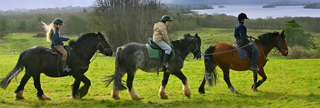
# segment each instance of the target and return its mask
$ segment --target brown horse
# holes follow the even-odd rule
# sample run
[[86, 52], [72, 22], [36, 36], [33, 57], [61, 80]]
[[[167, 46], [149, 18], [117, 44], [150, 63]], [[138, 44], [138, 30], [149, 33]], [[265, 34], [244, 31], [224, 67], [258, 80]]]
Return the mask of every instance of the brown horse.
[[[217, 66], [219, 66], [222, 70], [224, 75], [224, 79], [227, 84], [230, 91], [232, 93], [237, 91], [233, 86], [230, 81], [229, 74], [229, 69], [235, 70], [238, 71], [242, 71], [249, 70], [250, 64], [249, 65], [249, 60], [239, 60], [239, 56], [237, 50], [233, 51], [232, 50], [236, 49], [236, 47], [230, 44], [229, 44], [222, 42], [210, 47], [205, 51], [204, 61], [205, 63], [205, 74], [202, 82], [198, 90], [199, 90], [200, 93], [205, 93], [204, 88], [206, 81], [208, 81], [209, 85], [212, 86], [213, 84], [213, 79], [216, 83], [217, 78], [217, 74], [215, 68]], [[277, 47], [279, 51], [280, 51], [282, 55], [287, 56], [288, 53], [287, 42], [285, 38], [284, 31], [282, 31], [280, 35], [279, 32], [269, 33], [264, 34], [260, 36], [258, 36], [258, 39], [255, 39], [255, 43], [256, 43], [259, 49], [260, 53], [260, 58], [258, 58], [258, 66], [260, 70], [256, 72], [253, 72], [253, 84], [250, 88], [254, 91], [258, 91], [257, 87], [259, 87], [265, 80], [266, 82], [267, 77], [264, 71], [264, 67], [267, 61], [266, 57], [267, 57], [268, 53], [275, 47]], [[257, 82], [257, 74], [259, 74], [262, 78], [261, 80]]]

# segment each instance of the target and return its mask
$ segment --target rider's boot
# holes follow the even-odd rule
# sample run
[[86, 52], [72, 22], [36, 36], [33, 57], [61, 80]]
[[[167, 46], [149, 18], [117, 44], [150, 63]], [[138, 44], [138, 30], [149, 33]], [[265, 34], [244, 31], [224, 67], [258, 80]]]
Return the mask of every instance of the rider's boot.
[[259, 71], [259, 68], [257, 64], [258, 60], [258, 50], [255, 48], [253, 48], [253, 51], [251, 53], [250, 66], [250, 70], [253, 71]]
[[64, 72], [68, 72], [72, 70], [71, 68], [68, 68], [67, 61], [65, 59], [63, 62], [62, 60], [62, 64], [63, 68], [62, 71]]
[[163, 58], [163, 60], [161, 64], [166, 68], [168, 68], [169, 67], [168, 62], [169, 58], [169, 54], [165, 54]]

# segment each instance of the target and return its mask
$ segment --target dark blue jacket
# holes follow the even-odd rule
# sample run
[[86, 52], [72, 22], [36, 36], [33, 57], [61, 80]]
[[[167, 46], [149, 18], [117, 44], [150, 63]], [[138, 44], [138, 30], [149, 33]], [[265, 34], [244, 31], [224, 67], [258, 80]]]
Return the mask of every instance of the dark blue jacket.
[[58, 45], [63, 45], [63, 42], [61, 41], [68, 41], [69, 38], [64, 37], [60, 37], [60, 30], [57, 28], [55, 28], [55, 34], [52, 29], [51, 34], [51, 39], [52, 45], [55, 45], [53, 46]]
[[239, 22], [236, 26], [235, 29], [234, 36], [236, 39], [237, 40], [250, 41], [246, 38], [248, 38], [247, 34], [247, 30], [245, 26], [244, 27], [243, 22]]

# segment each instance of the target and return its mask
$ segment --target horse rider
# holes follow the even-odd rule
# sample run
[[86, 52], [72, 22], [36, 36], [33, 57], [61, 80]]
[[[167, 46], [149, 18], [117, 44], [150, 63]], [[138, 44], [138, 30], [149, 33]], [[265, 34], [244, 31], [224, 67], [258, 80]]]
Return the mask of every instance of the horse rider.
[[169, 56], [172, 50], [168, 35], [168, 26], [169, 26], [171, 21], [173, 21], [171, 17], [167, 15], [163, 15], [165, 16], [162, 16], [161, 21], [154, 24], [154, 29], [153, 27], [154, 32], [153, 36], [153, 40], [161, 49], [165, 51], [165, 56], [164, 54], [163, 60], [161, 64], [167, 68], [169, 67], [168, 64]]
[[67, 60], [67, 52], [64, 48], [63, 45], [64, 45], [63, 41], [68, 41], [69, 39], [70, 38], [60, 36], [60, 31], [62, 27], [63, 24], [64, 26], [64, 23], [62, 19], [60, 18], [56, 18], [50, 25], [46, 25], [46, 24], [42, 22], [43, 23], [45, 28], [47, 32], [47, 41], [51, 41], [51, 45], [63, 55], [62, 58], [62, 64], [63, 68], [62, 71], [64, 72], [68, 72], [72, 70], [69, 67], [68, 69]]
[[236, 38], [236, 44], [240, 46], [241, 47], [249, 44], [249, 46], [242, 48], [244, 49], [251, 55], [250, 58], [250, 70], [253, 71], [259, 71], [259, 69], [257, 65], [258, 55], [258, 49], [254, 48], [253, 43], [248, 40], [247, 38], [252, 38], [252, 36], [247, 36], [247, 29], [244, 25], [244, 24], [246, 21], [246, 19], [249, 19], [245, 13], [241, 13], [238, 15], [238, 19], [239, 23], [236, 25], [234, 33], [234, 37]]

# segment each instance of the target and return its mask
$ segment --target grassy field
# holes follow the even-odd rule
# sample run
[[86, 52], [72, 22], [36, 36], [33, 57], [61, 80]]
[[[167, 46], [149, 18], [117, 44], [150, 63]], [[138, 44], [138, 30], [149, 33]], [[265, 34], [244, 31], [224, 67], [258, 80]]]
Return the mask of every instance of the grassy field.
[[[52, 101], [39, 101], [36, 97], [36, 90], [33, 85], [32, 77], [27, 84], [24, 91], [25, 100], [15, 100], [13, 96], [14, 91], [19, 84], [22, 77], [25, 72], [23, 71], [18, 75], [17, 80], [13, 79], [6, 90], [0, 89], [0, 107], [68, 107], [72, 108], [85, 107], [182, 107], [273, 107], [320, 107], [320, 75], [319, 71], [320, 59], [296, 59], [296, 60], [281, 58], [271, 58], [265, 67], [265, 71], [268, 78], [259, 88], [260, 92], [253, 92], [250, 88], [252, 84], [252, 72], [248, 71], [231, 71], [230, 78], [233, 85], [238, 91], [238, 93], [230, 93], [223, 79], [222, 71], [218, 68], [217, 69], [219, 76], [219, 81], [216, 86], [210, 87], [207, 85], [205, 86], [206, 94], [198, 94], [198, 88], [203, 78], [204, 70], [203, 60], [198, 60], [191, 62], [185, 61], [185, 65], [182, 71], [188, 79], [192, 92], [191, 98], [188, 98], [183, 94], [181, 81], [176, 76], [170, 76], [166, 91], [170, 99], [161, 99], [157, 96], [161, 84], [162, 74], [150, 73], [145, 73], [138, 69], [134, 82], [134, 86], [137, 93], [144, 99], [139, 101], [134, 101], [129, 98], [127, 91], [120, 92], [121, 100], [113, 100], [110, 96], [112, 85], [106, 88], [104, 82], [106, 76], [114, 74], [114, 57], [104, 57], [99, 55], [95, 61], [91, 63], [88, 71], [85, 75], [90, 79], [92, 84], [87, 95], [81, 99], [74, 100], [70, 98], [71, 92], [70, 85], [75, 81], [73, 77], [54, 78], [48, 77], [42, 74], [41, 79], [42, 88], [47, 95], [51, 97]], [[36, 45], [40, 45], [49, 47], [50, 43], [46, 42], [44, 38], [37, 38], [31, 37], [35, 34], [11, 34], [0, 41], [0, 74], [0, 78], [4, 77], [14, 68], [19, 56], [11, 56], [19, 54], [22, 51]], [[233, 30], [229, 29], [204, 28], [192, 31], [181, 31], [173, 34], [174, 38], [178, 38], [187, 33], [193, 34], [197, 33], [201, 36], [203, 45], [202, 46], [203, 52], [209, 45], [213, 45], [218, 42], [222, 42], [233, 43]], [[248, 30], [248, 34], [255, 36], [268, 32], [272, 32], [275, 30]], [[72, 39], [78, 38], [75, 36], [71, 36]], [[317, 40], [320, 36], [316, 36]], [[259, 75], [258, 79], [262, 79]], [[122, 79], [125, 80], [126, 76]]]
[[[26, 72], [21, 72], [17, 78], [18, 81], [13, 80], [6, 90], [1, 90], [0, 107], [87, 107], [318, 107], [320, 104], [320, 75], [319, 71], [320, 59], [282, 60], [278, 59], [268, 62], [265, 68], [266, 73], [268, 77], [267, 81], [259, 88], [260, 92], [254, 92], [250, 89], [252, 82], [252, 72], [248, 71], [239, 72], [231, 71], [231, 81], [239, 93], [230, 93], [222, 77], [222, 71], [218, 68], [219, 78], [219, 83], [214, 87], [205, 86], [206, 94], [199, 94], [197, 91], [203, 77], [204, 71], [203, 60], [194, 61], [184, 67], [182, 70], [188, 79], [192, 92], [191, 99], [183, 95], [181, 80], [172, 75], [168, 82], [167, 91], [170, 99], [161, 99], [157, 96], [161, 82], [162, 74], [158, 75], [155, 73], [146, 73], [139, 70], [136, 75], [134, 82], [134, 86], [138, 94], [144, 98], [142, 101], [134, 101], [130, 99], [126, 91], [120, 92], [121, 100], [113, 100], [110, 96], [112, 86], [106, 87], [104, 83], [105, 76], [113, 74], [114, 68], [114, 57], [105, 57], [99, 56], [90, 66], [89, 70], [85, 75], [91, 80], [92, 85], [87, 96], [82, 99], [75, 100], [70, 98], [71, 91], [70, 86], [74, 80], [73, 77], [53, 78], [42, 75], [41, 80], [42, 87], [45, 93], [53, 99], [50, 101], [39, 101], [36, 97], [36, 90], [34, 87], [32, 77], [28, 82], [24, 91], [25, 100], [16, 101], [13, 97], [14, 91], [18, 85], [22, 76]], [[14, 66], [19, 56], [0, 56], [1, 63], [0, 72], [0, 76], [4, 77]]]

